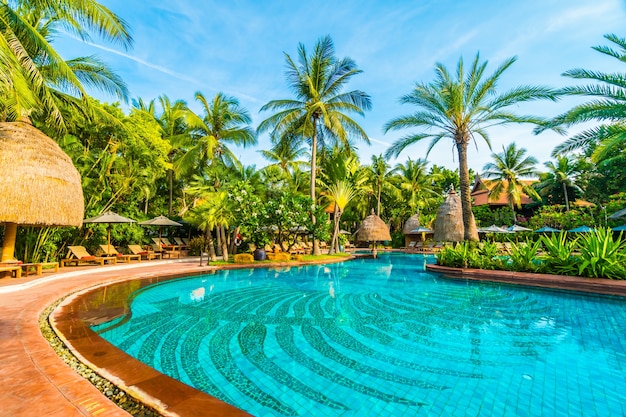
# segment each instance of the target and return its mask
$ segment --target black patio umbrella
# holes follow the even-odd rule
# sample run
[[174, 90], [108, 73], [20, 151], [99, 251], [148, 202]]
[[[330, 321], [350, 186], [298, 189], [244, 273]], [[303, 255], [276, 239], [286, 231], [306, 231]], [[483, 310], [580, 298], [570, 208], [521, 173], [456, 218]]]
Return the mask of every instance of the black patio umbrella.
[[127, 223], [133, 223], [136, 221], [129, 218], [120, 215], [111, 211], [108, 211], [99, 215], [83, 220], [83, 223], [107, 223], [107, 254], [110, 253], [110, 237], [112, 224]]
[[173, 226], [180, 227], [183, 225], [166, 217], [161, 215], [149, 220], [145, 221], [139, 222], [140, 225], [149, 226], [159, 226], [159, 241], [161, 240], [162, 232], [163, 227]]

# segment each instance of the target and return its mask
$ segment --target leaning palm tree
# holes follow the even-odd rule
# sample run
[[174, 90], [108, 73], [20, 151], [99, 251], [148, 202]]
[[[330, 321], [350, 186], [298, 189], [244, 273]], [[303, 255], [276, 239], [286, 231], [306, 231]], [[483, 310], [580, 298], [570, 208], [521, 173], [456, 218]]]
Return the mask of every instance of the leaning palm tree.
[[397, 156], [407, 147], [425, 139], [430, 139], [427, 155], [442, 138], [451, 139], [457, 150], [459, 162], [460, 190], [463, 214], [464, 236], [466, 240], [479, 240], [471, 205], [467, 149], [469, 142], [479, 136], [491, 147], [487, 129], [492, 126], [513, 123], [527, 123], [540, 124], [544, 121], [536, 116], [518, 115], [509, 110], [511, 106], [534, 100], [543, 99], [556, 100], [557, 95], [552, 89], [538, 86], [519, 86], [501, 94], [497, 94], [497, 85], [503, 73], [516, 61], [515, 57], [507, 59], [490, 75], [485, 74], [487, 61], [481, 63], [478, 53], [467, 73], [461, 58], [454, 76], [442, 63], [436, 64], [436, 79], [429, 84], [417, 83], [414, 90], [400, 99], [401, 103], [416, 105], [419, 110], [413, 114], [395, 118], [385, 124], [384, 131], [418, 128], [422, 131], [399, 138], [386, 152], [386, 157]]
[[[361, 127], [348, 114], [355, 113], [362, 115], [372, 107], [369, 95], [358, 90], [343, 93], [343, 89], [352, 77], [362, 72], [351, 58], [337, 59], [332, 39], [326, 35], [316, 43], [313, 53], [309, 56], [303, 44], [298, 46], [298, 62], [294, 61], [289, 55], [285, 54], [288, 69], [286, 75], [289, 85], [295, 95], [295, 99], [272, 100], [262, 107], [260, 111], [278, 111], [260, 123], [258, 132], [271, 131], [274, 137], [281, 138], [287, 135], [307, 140], [311, 148], [311, 166], [310, 193], [312, 200], [316, 201], [315, 194], [318, 142], [335, 141], [349, 146], [352, 138], [357, 138], [369, 143], [369, 139]], [[318, 242], [314, 240], [314, 254], [320, 254]], [[315, 225], [314, 215], [312, 220]]]
[[557, 195], [563, 195], [566, 211], [570, 210], [569, 199], [569, 195], [582, 194], [583, 190], [577, 184], [578, 175], [580, 172], [578, 166], [568, 156], [558, 156], [556, 165], [553, 161], [549, 161], [544, 164], [548, 169], [548, 172], [540, 174], [540, 182], [533, 186], [544, 199], [549, 200]]
[[489, 198], [498, 199], [501, 193], [505, 192], [508, 202], [513, 214], [513, 223], [516, 224], [516, 219], [515, 208], [521, 209], [521, 204], [522, 192], [536, 200], [540, 200], [540, 197], [532, 186], [523, 182], [521, 178], [529, 178], [538, 175], [538, 171], [536, 169], [537, 159], [531, 156], [526, 156], [526, 149], [516, 147], [515, 143], [511, 143], [506, 149], [503, 145], [503, 153], [492, 154], [493, 162], [485, 164], [482, 176], [494, 180], [494, 184], [489, 192]]
[[[592, 101], [579, 105], [558, 116], [542, 127], [537, 128], [536, 133], [549, 128], [565, 128], [578, 124], [593, 121], [605, 123], [599, 126], [584, 130], [568, 139], [554, 149], [552, 156], [555, 157], [565, 152], [570, 152], [578, 149], [594, 147], [592, 159], [596, 163], [607, 159], [611, 154], [611, 150], [618, 149], [626, 143], [626, 73], [608, 73], [578, 69], [573, 69], [566, 72], [562, 75], [574, 79], [594, 81], [598, 83], [580, 86], [567, 87], [562, 90], [563, 94], [593, 97]], [[626, 62], [626, 39], [611, 34], [604, 37], [617, 46], [617, 50], [604, 46], [592, 47], [596, 51], [615, 58], [622, 62]]]
[[9, 121], [37, 118], [60, 130], [64, 129], [63, 105], [77, 107], [80, 99], [83, 107], [87, 104], [85, 87], [90, 86], [117, 94], [122, 98], [126, 98], [126, 88], [122, 80], [95, 57], [85, 57], [67, 61], [61, 58], [51, 44], [54, 35], [60, 28], [85, 40], [90, 40], [90, 33], [97, 33], [104, 39], [120, 43], [125, 47], [130, 47], [132, 40], [125, 22], [101, 4], [92, 0], [83, 1], [67, 0], [50, 1], [28, 0], [8, 1], [0, 2], [0, 55], [6, 64], [0, 72], [0, 111], [4, 120]]

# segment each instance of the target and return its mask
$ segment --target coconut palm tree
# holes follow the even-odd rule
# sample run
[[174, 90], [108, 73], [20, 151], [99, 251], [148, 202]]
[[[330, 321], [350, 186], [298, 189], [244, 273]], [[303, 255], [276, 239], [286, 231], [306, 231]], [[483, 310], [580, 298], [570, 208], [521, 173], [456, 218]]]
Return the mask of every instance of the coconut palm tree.
[[570, 210], [569, 199], [569, 195], [575, 196], [577, 193], [582, 195], [583, 191], [577, 184], [578, 174], [580, 173], [577, 165], [573, 160], [566, 156], [558, 156], [556, 165], [553, 161], [549, 161], [544, 164], [548, 169], [548, 172], [540, 174], [540, 182], [533, 186], [544, 199], [549, 199], [550, 196], [563, 195], [566, 211]]
[[372, 161], [368, 168], [368, 174], [372, 190], [376, 196], [377, 206], [376, 214], [380, 217], [381, 207], [381, 195], [384, 189], [388, 188], [392, 185], [391, 181], [394, 171], [390, 166], [382, 155], [377, 156], [372, 154], [371, 161]]
[[[258, 132], [271, 131], [273, 137], [281, 138], [291, 134], [293, 138], [307, 140], [311, 149], [311, 166], [310, 193], [312, 200], [316, 201], [315, 191], [316, 183], [318, 142], [334, 141], [349, 146], [352, 137], [370, 143], [364, 130], [348, 115], [352, 112], [361, 115], [372, 107], [369, 95], [359, 90], [343, 92], [344, 87], [356, 75], [362, 72], [351, 58], [338, 59], [335, 55], [334, 45], [329, 35], [318, 40], [310, 56], [303, 44], [299, 44], [297, 62], [292, 59], [290, 55], [285, 54], [288, 69], [286, 75], [290, 87], [295, 95], [295, 99], [272, 100], [262, 107], [260, 111], [277, 111], [273, 115], [261, 122], [258, 128]], [[314, 254], [320, 254], [318, 242], [314, 241]]]
[[417, 83], [413, 91], [401, 98], [401, 103], [414, 105], [419, 108], [415, 113], [393, 119], [384, 125], [385, 132], [410, 128], [417, 128], [421, 130], [398, 139], [386, 152], [386, 157], [397, 156], [406, 148], [425, 139], [430, 139], [427, 155], [442, 138], [451, 139], [457, 150], [459, 162], [460, 190], [463, 214], [464, 236], [466, 240], [478, 240], [478, 236], [471, 205], [467, 148], [470, 141], [480, 137], [491, 147], [487, 130], [490, 126], [514, 123], [528, 123], [541, 124], [543, 120], [535, 116], [518, 115], [509, 110], [512, 106], [538, 99], [556, 99], [556, 93], [549, 88], [536, 86], [519, 86], [501, 94], [497, 93], [497, 85], [503, 73], [516, 61], [515, 57], [507, 59], [490, 75], [485, 74], [488, 61], [481, 62], [478, 53], [467, 72], [462, 59], [460, 59], [454, 76], [441, 62], [435, 65], [436, 78], [432, 83]]
[[[168, 216], [172, 216], [173, 208], [174, 178], [176, 174], [174, 164], [174, 159], [183, 152], [180, 143], [185, 143], [188, 139], [190, 134], [187, 119], [190, 112], [185, 101], [179, 100], [172, 103], [167, 95], [162, 95], [158, 99], [162, 113], [155, 117], [162, 130], [162, 138], [169, 142], [171, 148], [168, 155], [170, 166], [168, 170], [168, 187], [169, 191], [168, 212]], [[140, 109], [154, 117], [154, 107], [151, 103], [147, 106], [140, 100], [138, 103]]]
[[91, 33], [97, 33], [104, 39], [119, 43], [126, 48], [131, 46], [132, 40], [125, 22], [101, 4], [92, 0], [83, 1], [69, 0], [48, 1], [44, 0], [19, 0], [12, 2], [0, 2], [0, 54], [7, 65], [0, 72], [0, 93], [2, 97], [0, 110], [4, 121], [38, 118], [48, 125], [61, 130], [65, 129], [62, 108], [64, 104], [76, 107], [78, 99], [84, 108], [87, 104], [85, 87], [95, 87], [125, 98], [127, 93], [125, 84], [103, 63], [93, 56], [64, 61], [51, 45], [51, 40], [60, 28], [88, 41]]
[[301, 168], [307, 163], [300, 159], [307, 155], [306, 149], [298, 139], [292, 137], [292, 135], [287, 135], [287, 136], [276, 141], [274, 143], [270, 150], [261, 150], [260, 152], [265, 159], [271, 162], [270, 166], [275, 166], [279, 167], [285, 176], [286, 179], [294, 168]]
[[538, 162], [533, 156], [526, 156], [527, 150], [522, 148], [518, 149], [514, 142], [505, 148], [503, 145], [503, 153], [495, 153], [491, 155], [495, 162], [484, 164], [482, 177], [495, 180], [489, 194], [489, 198], [498, 199], [501, 193], [505, 192], [508, 202], [513, 214], [513, 222], [516, 223], [515, 207], [521, 209], [521, 194], [524, 193], [534, 199], [540, 200], [540, 197], [532, 186], [523, 182], [521, 178], [530, 178], [539, 174], [535, 167]]
[[[562, 89], [562, 93], [569, 95], [585, 96], [592, 97], [593, 100], [575, 107], [551, 120], [548, 124], [537, 128], [535, 132], [540, 132], [548, 128], [565, 128], [578, 124], [593, 121], [605, 123], [583, 131], [571, 137], [555, 148], [552, 154], [553, 157], [582, 148], [595, 147], [591, 157], [594, 162], [599, 162], [608, 158], [612, 150], [626, 144], [626, 79], [626, 73], [607, 73], [582, 69], [573, 69], [565, 72], [563, 76], [579, 80], [594, 81], [598, 83], [568, 87]], [[610, 34], [604, 37], [617, 46], [617, 50], [604, 46], [592, 47], [596, 51], [615, 58], [622, 62], [626, 62], [626, 39]]]
[[211, 162], [218, 161], [231, 165], [237, 159], [227, 145], [229, 143], [244, 146], [256, 145], [256, 134], [250, 126], [251, 118], [247, 110], [240, 106], [237, 99], [227, 96], [220, 92], [209, 102], [201, 92], [196, 92], [195, 97], [201, 104], [204, 112], [203, 117], [190, 112], [187, 119], [190, 135], [184, 136], [179, 144], [186, 152], [174, 163], [181, 171], [186, 172], [196, 169], [204, 170]]
[[428, 161], [421, 159], [413, 160], [409, 158], [404, 164], [400, 163], [396, 165], [394, 171], [396, 175], [394, 179], [396, 186], [400, 191], [402, 197], [402, 201], [409, 206], [411, 214], [415, 213], [419, 215], [422, 210], [434, 206], [441, 201], [441, 196], [436, 189], [437, 176], [430, 175], [427, 170]]

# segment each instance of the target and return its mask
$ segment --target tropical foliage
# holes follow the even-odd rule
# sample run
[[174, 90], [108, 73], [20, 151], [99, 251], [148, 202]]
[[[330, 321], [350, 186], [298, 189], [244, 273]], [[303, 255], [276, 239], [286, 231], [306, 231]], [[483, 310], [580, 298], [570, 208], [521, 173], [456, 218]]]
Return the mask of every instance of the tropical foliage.
[[[289, 248], [301, 240], [327, 241], [331, 252], [338, 252], [346, 239], [351, 239], [363, 218], [374, 209], [391, 228], [394, 245], [403, 246], [402, 226], [409, 217], [417, 214], [422, 225], [430, 226], [449, 186], [462, 190], [466, 239], [477, 239], [468, 191], [476, 167], [469, 167], [467, 144], [481, 137], [490, 147], [489, 127], [495, 124], [532, 123], [556, 130], [583, 122], [603, 122], [562, 143], [557, 161], [547, 161], [536, 188], [543, 201], [524, 224], [535, 229], [545, 225], [567, 230], [580, 225], [617, 226], [623, 222], [607, 217], [626, 206], [626, 177], [623, 128], [623, 75], [572, 69], [565, 76], [595, 81], [600, 84], [555, 91], [549, 88], [523, 85], [501, 93], [496, 86], [516, 58], [507, 59], [490, 74], [478, 54], [467, 68], [461, 58], [454, 73], [437, 63], [434, 82], [420, 82], [400, 101], [417, 107], [417, 112], [388, 121], [384, 131], [414, 129], [385, 152], [363, 162], [356, 153], [356, 143], [369, 143], [368, 135], [354, 118], [373, 108], [368, 93], [347, 87], [362, 72], [351, 58], [337, 58], [331, 37], [321, 37], [311, 51], [300, 44], [294, 57], [285, 53], [286, 81], [294, 96], [270, 101], [259, 110], [272, 113], [255, 128], [249, 111], [236, 98], [220, 92], [211, 96], [195, 92], [199, 112], [193, 112], [184, 100], [161, 95], [148, 101], [138, 97], [127, 110], [128, 87], [99, 57], [61, 57], [54, 47], [54, 38], [67, 32], [89, 41], [92, 36], [131, 49], [130, 29], [119, 16], [96, 1], [48, 1], [20, 0], [0, 2], [0, 122], [29, 121], [53, 138], [70, 157], [81, 175], [87, 217], [111, 210], [139, 221], [165, 214], [186, 224], [183, 228], [163, 231], [192, 237], [193, 253], [208, 253], [212, 260], [245, 251], [251, 242], [260, 247], [273, 241]], [[496, 245], [468, 243], [441, 252], [459, 266], [540, 270], [550, 264], [554, 271], [566, 272], [578, 268], [581, 275], [621, 277], [623, 244], [608, 233], [561, 240], [561, 235], [548, 236], [515, 246], [508, 263], [497, 257]], [[485, 175], [502, 184], [493, 191], [506, 193], [511, 206], [498, 210], [474, 207], [475, 217], [482, 225], [511, 223], [519, 204], [519, 192], [534, 193], [518, 180], [532, 174], [536, 160], [512, 144], [485, 167]], [[64, 256], [67, 245], [75, 243], [95, 249], [106, 239], [106, 225], [89, 225], [80, 229], [22, 227], [15, 252], [21, 261], [53, 260]], [[554, 100], [561, 93], [597, 98], [543, 124], [543, 118], [516, 114], [510, 110], [518, 104], [540, 99]], [[393, 165], [390, 159], [415, 143], [429, 139], [428, 152], [443, 139], [451, 140], [458, 153], [459, 170], [430, 165], [427, 159], [416, 156]], [[235, 147], [255, 146], [258, 135], [270, 133], [271, 148], [259, 151], [269, 164], [261, 168], [238, 161]], [[150, 231], [135, 225], [117, 225], [110, 230], [113, 244], [148, 243]], [[597, 47], [598, 52], [623, 60], [626, 55], [625, 41], [610, 34], [606, 38], [620, 49]], [[116, 103], [104, 103], [89, 96], [95, 90], [108, 93]], [[572, 203], [581, 197], [596, 204], [584, 209]], [[541, 253], [546, 257], [539, 267], [533, 260]], [[570, 262], [574, 252], [579, 262]]]

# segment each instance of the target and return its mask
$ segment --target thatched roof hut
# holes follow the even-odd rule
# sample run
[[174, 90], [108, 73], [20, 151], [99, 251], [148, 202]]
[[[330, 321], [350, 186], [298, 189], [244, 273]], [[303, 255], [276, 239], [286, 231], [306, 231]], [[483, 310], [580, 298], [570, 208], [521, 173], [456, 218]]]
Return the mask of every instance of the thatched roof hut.
[[373, 256], [376, 257], [377, 251], [376, 246], [376, 242], [383, 241], [388, 241], [392, 240], [388, 227], [380, 217], [375, 214], [373, 208], [371, 214], [364, 219], [358, 231], [357, 240], [364, 241], [373, 242], [372, 251]]
[[0, 223], [5, 223], [5, 236], [1, 262], [10, 261], [13, 257], [14, 242], [17, 225], [68, 226], [81, 226], [84, 213], [84, 203], [80, 176], [68, 155], [63, 152], [56, 142], [28, 123], [22, 122], [0, 122], [0, 194], [3, 198], [3, 202], [0, 206]]
[[419, 217], [419, 213], [410, 217], [405, 223], [403, 229], [403, 234], [408, 235], [406, 234], [411, 234], [411, 231], [421, 226], [420, 224]]
[[464, 229], [461, 199], [452, 187], [443, 203], [438, 209], [434, 225], [434, 233], [433, 240], [443, 242], [458, 242], [464, 240]]
[[390, 232], [388, 227], [380, 217], [375, 214], [372, 209], [372, 213], [364, 219], [358, 231], [357, 240], [362, 241], [373, 241], [371, 242], [387, 241], [391, 240]]

